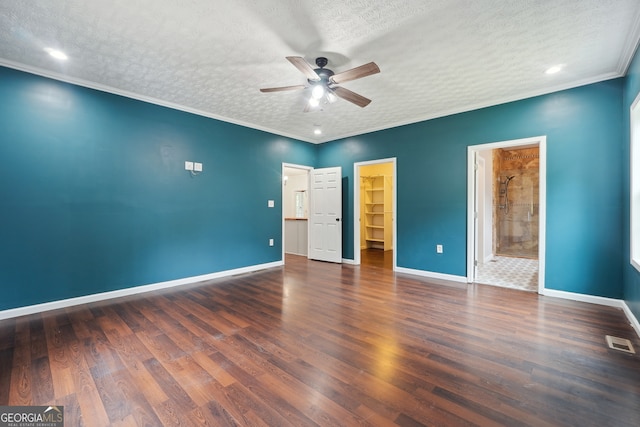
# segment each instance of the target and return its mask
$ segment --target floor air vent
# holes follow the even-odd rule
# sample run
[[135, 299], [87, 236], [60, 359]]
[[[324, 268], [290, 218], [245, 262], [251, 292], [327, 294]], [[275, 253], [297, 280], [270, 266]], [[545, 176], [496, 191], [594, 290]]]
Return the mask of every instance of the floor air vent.
[[635, 354], [635, 351], [630, 341], [626, 339], [606, 335], [606, 340], [609, 348], [616, 350], [622, 351], [628, 353]]

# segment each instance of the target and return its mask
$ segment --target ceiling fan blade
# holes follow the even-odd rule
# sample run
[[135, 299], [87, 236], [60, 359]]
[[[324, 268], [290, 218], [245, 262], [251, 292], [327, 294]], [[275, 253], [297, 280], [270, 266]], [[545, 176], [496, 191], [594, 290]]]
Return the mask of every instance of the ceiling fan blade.
[[294, 65], [299, 70], [310, 80], [320, 80], [320, 77], [314, 70], [308, 62], [304, 60], [304, 58], [296, 56], [289, 56], [285, 58]]
[[370, 63], [345, 71], [336, 74], [330, 77], [330, 80], [335, 83], [338, 84], [372, 75], [380, 72], [379, 68], [374, 62], [370, 62]]
[[336, 87], [332, 89], [335, 95], [345, 100], [353, 103], [358, 106], [363, 108], [367, 106], [371, 101], [371, 100], [345, 88], [341, 87]]
[[292, 86], [279, 87], [269, 88], [261, 88], [260, 91], [265, 93], [272, 92], [296, 90], [304, 89], [306, 87], [303, 85], [296, 85]]

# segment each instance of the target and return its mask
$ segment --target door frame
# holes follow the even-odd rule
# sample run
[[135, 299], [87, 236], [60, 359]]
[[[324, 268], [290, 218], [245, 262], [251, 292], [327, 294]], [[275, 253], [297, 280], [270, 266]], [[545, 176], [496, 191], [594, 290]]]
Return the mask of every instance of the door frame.
[[[281, 235], [281, 259], [284, 265], [285, 261], [285, 209], [284, 205], [285, 183], [285, 168], [288, 168], [304, 170], [307, 172], [307, 180], [309, 180], [310, 175], [310, 171], [314, 169], [314, 168], [310, 166], [287, 163], [283, 162], [281, 168]], [[307, 203], [310, 203], [309, 199]], [[308, 220], [307, 225], [308, 227]]]
[[475, 209], [476, 175], [475, 159], [478, 152], [500, 148], [507, 148], [523, 146], [539, 146], [539, 229], [538, 242], [539, 246], [538, 255], [538, 293], [543, 295], [545, 288], [546, 225], [546, 166], [547, 162], [546, 145], [546, 135], [533, 137], [468, 146], [467, 190], [467, 283], [473, 283], [475, 279], [475, 261], [477, 256], [475, 239], [477, 222]]
[[361, 239], [360, 226], [361, 219], [360, 202], [360, 167], [378, 164], [388, 163], [392, 163], [393, 176], [392, 183], [392, 226], [393, 258], [393, 271], [397, 270], [397, 231], [396, 223], [397, 211], [397, 158], [394, 157], [354, 163], [354, 189], [353, 208], [354, 214], [353, 219], [354, 249], [354, 265], [360, 265], [361, 261], [361, 257], [360, 253], [361, 247], [360, 237]]
[[[484, 227], [485, 216], [484, 207], [486, 202], [485, 197], [476, 197], [481, 189], [485, 195], [486, 193], [485, 188], [486, 184], [484, 175], [486, 166], [485, 159], [476, 153], [474, 160], [478, 166], [474, 168], [475, 174], [475, 183], [474, 187], [476, 194], [474, 197], [474, 208], [477, 213], [474, 217], [474, 249], [475, 253], [474, 260], [479, 258], [480, 254], [484, 259], [484, 250], [479, 246], [480, 236], [482, 236], [483, 245], [486, 238]], [[477, 274], [477, 263], [474, 262], [474, 278]]]

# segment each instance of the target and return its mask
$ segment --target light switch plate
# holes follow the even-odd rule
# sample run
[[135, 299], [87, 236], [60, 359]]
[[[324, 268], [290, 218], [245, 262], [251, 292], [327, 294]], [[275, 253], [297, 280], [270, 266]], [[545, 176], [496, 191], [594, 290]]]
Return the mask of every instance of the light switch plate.
[[268, 200], [268, 206], [269, 208], [273, 208], [275, 205], [275, 204], [274, 200]]
[[192, 171], [194, 170], [194, 163], [190, 161], [185, 161], [185, 170]]
[[194, 165], [194, 171], [199, 172], [201, 172], [203, 169], [203, 164], [201, 163], [195, 162]]
[[274, 239], [269, 239], [269, 246], [274, 246]]

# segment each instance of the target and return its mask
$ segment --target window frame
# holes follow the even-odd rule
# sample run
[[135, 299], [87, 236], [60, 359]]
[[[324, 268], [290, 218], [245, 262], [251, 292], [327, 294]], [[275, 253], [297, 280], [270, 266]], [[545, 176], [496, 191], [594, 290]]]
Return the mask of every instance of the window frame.
[[631, 105], [630, 110], [630, 195], [630, 264], [640, 273], [640, 92]]

